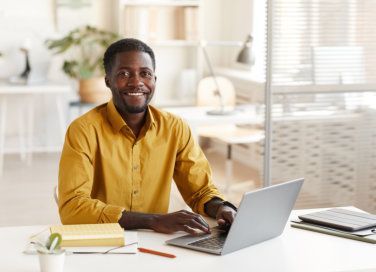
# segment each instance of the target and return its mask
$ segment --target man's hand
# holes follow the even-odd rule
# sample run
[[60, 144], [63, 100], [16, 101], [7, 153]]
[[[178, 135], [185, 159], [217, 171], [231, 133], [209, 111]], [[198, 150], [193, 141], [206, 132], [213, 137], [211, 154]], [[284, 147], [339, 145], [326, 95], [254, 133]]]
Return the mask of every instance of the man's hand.
[[225, 228], [223, 229], [228, 229], [232, 223], [235, 217], [236, 213], [236, 207], [231, 208], [231, 206], [233, 204], [227, 203], [227, 205], [222, 204], [224, 203], [222, 199], [216, 197], [208, 201], [205, 205], [205, 212], [211, 217], [216, 219], [219, 226]]
[[227, 229], [230, 227], [234, 220], [236, 213], [236, 211], [230, 207], [229, 206], [221, 205], [220, 206], [217, 211], [216, 218], [217, 222], [219, 226], [225, 228], [223, 229]]
[[207, 222], [199, 215], [185, 210], [183, 210], [176, 212], [167, 214], [155, 215], [151, 223], [151, 227], [154, 231], [164, 233], [172, 233], [178, 231], [184, 231], [190, 234], [195, 235], [199, 234], [201, 231], [206, 233], [210, 233], [210, 228]]

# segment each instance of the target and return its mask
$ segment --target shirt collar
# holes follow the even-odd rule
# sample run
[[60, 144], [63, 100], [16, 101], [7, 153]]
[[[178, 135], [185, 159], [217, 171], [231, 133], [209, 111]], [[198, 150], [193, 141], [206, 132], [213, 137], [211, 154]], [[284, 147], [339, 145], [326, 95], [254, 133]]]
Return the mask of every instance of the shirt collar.
[[[120, 114], [117, 110], [114, 104], [114, 103], [112, 98], [108, 103], [107, 105], [107, 109], [108, 119], [115, 132], [119, 132], [124, 126], [127, 126], [126, 122], [123, 119]], [[148, 129], [150, 129], [152, 125], [155, 125], [155, 119], [152, 111], [150, 106], [148, 106], [145, 127]]]

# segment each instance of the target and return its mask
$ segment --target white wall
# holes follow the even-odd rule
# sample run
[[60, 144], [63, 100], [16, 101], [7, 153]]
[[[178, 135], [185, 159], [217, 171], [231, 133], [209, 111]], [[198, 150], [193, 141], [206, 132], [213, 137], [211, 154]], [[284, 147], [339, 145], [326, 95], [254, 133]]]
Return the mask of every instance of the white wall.
[[[203, 0], [204, 11], [203, 18], [203, 35], [205, 40], [212, 41], [212, 40], [216, 41], [220, 40], [225, 41], [244, 41], [247, 35], [248, 34], [252, 33], [252, 12], [253, 0]], [[214, 65], [221, 66], [231, 66], [235, 63], [235, 59], [241, 47], [221, 47], [209, 46], [208, 52]]]
[[[50, 66], [48, 78], [59, 81], [68, 81], [61, 71], [61, 65], [62, 57], [52, 55], [44, 46], [44, 42], [47, 38], [58, 37], [65, 33], [77, 25], [90, 24], [109, 30], [116, 31], [117, 27], [117, 0], [92, 0], [92, 7], [80, 10], [73, 10], [66, 7], [59, 7], [57, 11], [54, 10], [54, 4], [56, 0], [0, 0], [0, 51], [4, 54], [0, 59], [0, 79], [5, 80], [11, 76], [20, 74], [24, 67], [24, 55], [20, 52], [19, 48], [27, 43], [30, 47], [30, 57], [32, 69], [38, 69], [38, 62], [44, 61], [50, 61]], [[203, 35], [205, 40], [243, 40], [252, 29], [252, 0], [202, 0], [203, 6], [202, 18], [203, 22]], [[57, 116], [53, 97], [42, 97], [34, 115], [38, 121], [35, 125], [35, 145], [39, 146], [50, 145], [60, 146], [60, 139], [56, 127]], [[223, 48], [214, 46], [207, 49], [214, 65], [233, 65], [237, 52], [241, 49], [236, 47], [229, 47]], [[8, 138], [15, 138], [18, 132], [16, 115], [19, 102], [12, 101], [9, 108], [8, 121], [7, 134]]]
[[[0, 64], [0, 78], [5, 78], [20, 73], [24, 66], [24, 61], [22, 53], [19, 51], [19, 47], [28, 43], [32, 47], [39, 51], [43, 51], [43, 40], [53, 33], [52, 16], [52, 6], [49, 0], [16, 0], [14, 1], [0, 0], [0, 31], [1, 35], [0, 44], [0, 50], [3, 54]], [[38, 57], [45, 55], [41, 54]], [[34, 58], [34, 55], [30, 56]]]

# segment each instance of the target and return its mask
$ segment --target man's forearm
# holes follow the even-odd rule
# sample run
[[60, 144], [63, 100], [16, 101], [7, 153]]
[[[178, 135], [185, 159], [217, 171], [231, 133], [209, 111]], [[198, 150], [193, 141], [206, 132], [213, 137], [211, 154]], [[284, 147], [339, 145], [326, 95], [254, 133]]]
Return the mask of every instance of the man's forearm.
[[118, 222], [121, 226], [122, 228], [130, 230], [131, 229], [153, 229], [153, 223], [158, 215], [152, 214], [141, 213], [133, 212], [128, 212], [124, 211], [121, 218], [120, 218]]

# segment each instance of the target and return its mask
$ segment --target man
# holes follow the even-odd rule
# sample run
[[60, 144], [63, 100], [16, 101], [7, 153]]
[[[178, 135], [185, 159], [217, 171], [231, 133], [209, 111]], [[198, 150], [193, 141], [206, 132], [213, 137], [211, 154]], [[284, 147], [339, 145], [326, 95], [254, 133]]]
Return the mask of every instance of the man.
[[[232, 204], [224, 201], [222, 196], [212, 183], [211, 171], [208, 162], [199, 147], [194, 141], [189, 128], [181, 119], [169, 113], [161, 111], [149, 105], [154, 93], [156, 80], [155, 71], [155, 58], [152, 49], [141, 41], [134, 39], [124, 39], [111, 44], [104, 54], [105, 80], [107, 87], [111, 89], [112, 100], [93, 109], [73, 122], [68, 129], [60, 162], [59, 179], [59, 212], [63, 224], [97, 223], [118, 222], [125, 229], [151, 229], [158, 232], [169, 233], [182, 230], [192, 234], [200, 232], [210, 232], [209, 226], [199, 214], [215, 217], [220, 225], [232, 224], [236, 211]], [[181, 211], [167, 214], [172, 178], [174, 180], [185, 201], [196, 213]]]

